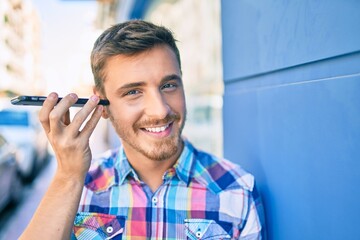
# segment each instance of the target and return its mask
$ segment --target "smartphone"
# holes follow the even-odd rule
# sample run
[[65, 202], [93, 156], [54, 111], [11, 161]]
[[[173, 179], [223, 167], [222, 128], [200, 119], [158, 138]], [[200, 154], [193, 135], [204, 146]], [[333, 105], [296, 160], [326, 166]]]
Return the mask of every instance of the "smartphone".
[[[18, 96], [12, 99], [11, 100], [11, 104], [15, 105], [34, 106], [42, 106], [46, 98], [45, 96]], [[75, 107], [82, 107], [88, 100], [88, 98], [78, 98], [78, 99], [76, 103], [71, 106]], [[110, 103], [109, 101], [105, 99], [101, 99], [99, 103], [99, 105], [109, 105]], [[58, 102], [63, 98], [59, 97], [58, 100]]]

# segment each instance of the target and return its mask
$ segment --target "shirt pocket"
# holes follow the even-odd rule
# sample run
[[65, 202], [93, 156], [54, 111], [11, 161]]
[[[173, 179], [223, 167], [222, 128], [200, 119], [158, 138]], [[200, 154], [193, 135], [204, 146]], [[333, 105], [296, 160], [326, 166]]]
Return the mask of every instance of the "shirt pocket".
[[120, 240], [124, 231], [125, 223], [125, 217], [105, 214], [99, 213], [83, 212], [79, 212], [76, 216], [74, 222], [73, 232], [77, 240], [92, 240], [105, 239]]
[[210, 240], [212, 239], [216, 240], [225, 239], [231, 239], [231, 238], [230, 234], [221, 227], [216, 221], [207, 219], [186, 219], [184, 220], [185, 226], [185, 234], [187, 237], [187, 239], [195, 240], [200, 239], [206, 239]]

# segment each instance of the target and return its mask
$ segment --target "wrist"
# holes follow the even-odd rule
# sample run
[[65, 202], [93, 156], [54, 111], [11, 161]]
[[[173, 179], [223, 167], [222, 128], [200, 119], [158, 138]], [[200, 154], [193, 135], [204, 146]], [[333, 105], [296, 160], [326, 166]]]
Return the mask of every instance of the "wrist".
[[54, 178], [53, 179], [54, 184], [59, 185], [59, 187], [67, 187], [71, 188], [73, 187], [77, 187], [77, 186], [82, 188], [83, 187], [86, 175], [87, 174], [71, 174], [64, 172], [58, 170], [55, 174]]

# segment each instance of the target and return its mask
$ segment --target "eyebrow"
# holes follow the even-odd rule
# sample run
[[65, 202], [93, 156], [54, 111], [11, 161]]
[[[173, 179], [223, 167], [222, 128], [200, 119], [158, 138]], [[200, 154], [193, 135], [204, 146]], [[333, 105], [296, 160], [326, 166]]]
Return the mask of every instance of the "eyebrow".
[[170, 74], [172, 75], [168, 75], [162, 78], [161, 83], [163, 83], [167, 81], [174, 80], [176, 80], [180, 82], [181, 84], [182, 82], [182, 80], [180, 76], [176, 74]]
[[133, 83], [128, 83], [121, 86], [118, 90], [119, 91], [128, 89], [133, 88], [140, 87], [146, 85], [146, 83], [144, 82], [135, 82]]
[[[129, 89], [145, 86], [147, 83], [143, 81], [139, 82], [128, 83], [123, 85], [118, 89], [117, 88], [118, 93], [119, 91], [123, 91]], [[182, 83], [182, 80], [180, 76], [176, 74], [171, 74], [166, 76], [161, 79], [161, 84], [163, 84], [165, 82], [172, 80], [176, 80]]]

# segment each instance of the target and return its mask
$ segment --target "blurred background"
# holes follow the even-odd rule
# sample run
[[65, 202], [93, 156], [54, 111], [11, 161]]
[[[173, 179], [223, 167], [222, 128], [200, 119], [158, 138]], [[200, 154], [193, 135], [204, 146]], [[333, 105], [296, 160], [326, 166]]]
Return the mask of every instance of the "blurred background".
[[[222, 156], [222, 98], [223, 90], [221, 56], [220, 0], [207, 1], [175, 0], [158, 1], [110, 0], [1, 0], [0, 5], [0, 136], [7, 145], [2, 148], [10, 152], [6, 154], [6, 167], [1, 167], [0, 173], [1, 189], [5, 196], [0, 202], [0, 239], [16, 239], [28, 222], [51, 178], [55, 162], [45, 136], [37, 120], [38, 107], [15, 107], [10, 105], [10, 99], [18, 95], [38, 95], [45, 96], [54, 90], [62, 96], [74, 91], [81, 97], [89, 97], [92, 93], [93, 80], [89, 58], [93, 43], [103, 30], [116, 23], [135, 18], [148, 20], [165, 26], [173, 30], [181, 55], [183, 75], [188, 108], [188, 116], [184, 135], [200, 148]], [[95, 155], [111, 147], [117, 147], [120, 143], [109, 121], [101, 120], [91, 138], [92, 149]], [[77, 109], [72, 109], [74, 114]]]
[[[37, 120], [37, 107], [13, 108], [8, 100], [17, 95], [45, 95], [54, 90], [62, 96], [72, 91], [83, 97], [90, 96], [93, 82], [90, 68], [89, 57], [93, 42], [102, 31], [112, 24], [135, 18], [149, 20], [170, 28], [175, 34], [181, 54], [188, 111], [188, 118], [184, 133], [197, 147], [238, 163], [253, 174], [264, 203], [268, 237], [275, 240], [359, 239], [360, 189], [357, 185], [360, 180], [360, 0], [306, 0], [298, 1], [276, 0], [90, 0], [0, 0], [0, 234], [0, 239], [16, 239], [28, 223], [46, 188], [56, 167], [52, 154]], [[119, 143], [109, 122], [101, 121], [91, 139], [92, 150], [96, 155], [109, 147], [117, 147]]]
[[[173, 31], [177, 40], [181, 54], [186, 92], [188, 101], [189, 115], [185, 133], [203, 148], [218, 154], [222, 154], [221, 114], [223, 89], [221, 56], [220, 1], [136, 1], [132, 0], [124, 1], [113, 0], [91, 1], [52, 0], [48, 1], [38, 0], [3, 0], [0, 11], [3, 20], [1, 26], [0, 90], [3, 104], [7, 107], [10, 98], [20, 94], [25, 95], [46, 95], [52, 91], [57, 91], [61, 96], [73, 91], [83, 97], [89, 97], [92, 93], [93, 80], [90, 65], [89, 58], [93, 43], [104, 29], [116, 23], [132, 18], [140, 18], [164, 25]], [[100, 152], [107, 148], [106, 144], [115, 145], [119, 143], [110, 134], [101, 138], [103, 144], [96, 143], [94, 152]], [[106, 123], [101, 123], [97, 131], [103, 133]], [[204, 137], [205, 133], [209, 128], [213, 129], [210, 137]], [[183, 18], [184, 11], [187, 16]], [[182, 21], [177, 20], [182, 17]]]

